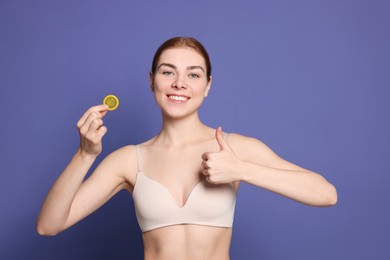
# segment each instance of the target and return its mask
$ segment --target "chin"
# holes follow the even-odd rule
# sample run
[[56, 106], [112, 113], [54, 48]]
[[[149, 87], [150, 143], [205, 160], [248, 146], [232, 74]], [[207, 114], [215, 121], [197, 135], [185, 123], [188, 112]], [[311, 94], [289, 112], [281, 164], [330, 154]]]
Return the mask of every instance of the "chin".
[[168, 118], [177, 119], [181, 119], [192, 116], [192, 115], [196, 114], [201, 105], [202, 104], [195, 104], [195, 103], [183, 105], [184, 106], [179, 105], [165, 104], [159, 104], [159, 102], [157, 102], [164, 117]]
[[165, 111], [162, 112], [164, 117], [170, 119], [179, 119], [177, 120], [181, 119], [191, 116], [191, 114], [187, 113], [168, 113]]
[[191, 117], [192, 115], [196, 114], [197, 110], [198, 109], [190, 109], [192, 110], [184, 109], [175, 109], [165, 110], [161, 109], [162, 113], [165, 118], [176, 119], [182, 119], [187, 117]]

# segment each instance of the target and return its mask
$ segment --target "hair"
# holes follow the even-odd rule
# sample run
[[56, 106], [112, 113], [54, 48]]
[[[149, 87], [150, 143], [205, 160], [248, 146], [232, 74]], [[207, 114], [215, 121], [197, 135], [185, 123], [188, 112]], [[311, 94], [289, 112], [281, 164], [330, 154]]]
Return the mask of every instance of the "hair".
[[176, 37], [169, 39], [162, 44], [157, 50], [153, 58], [152, 64], [151, 71], [154, 74], [157, 68], [158, 62], [160, 57], [163, 52], [164, 51], [168, 49], [175, 48], [186, 47], [191, 48], [194, 50], [204, 58], [206, 66], [206, 70], [207, 80], [210, 81], [211, 77], [211, 64], [209, 56], [205, 48], [199, 41], [194, 38], [190, 37]]

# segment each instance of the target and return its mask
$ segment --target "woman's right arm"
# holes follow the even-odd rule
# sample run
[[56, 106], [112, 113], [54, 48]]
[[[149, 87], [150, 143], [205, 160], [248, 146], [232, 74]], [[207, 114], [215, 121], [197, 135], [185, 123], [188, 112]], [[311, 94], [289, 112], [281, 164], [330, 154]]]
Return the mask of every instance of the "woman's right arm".
[[129, 173], [127, 169], [132, 168], [124, 166], [124, 162], [128, 163], [131, 158], [135, 154], [132, 147], [125, 147], [114, 152], [105, 158], [86, 181], [83, 181], [85, 177], [96, 158], [102, 152], [102, 145], [101, 141], [107, 130], [103, 123], [102, 119], [107, 113], [107, 105], [100, 105], [91, 108], [81, 117], [77, 124], [80, 135], [80, 146], [67, 166], [58, 178], [47, 195], [40, 212], [37, 223], [37, 230], [40, 235], [55, 235], [79, 221], [94, 211], [108, 200], [119, 191], [123, 189], [128, 189], [127, 177]]

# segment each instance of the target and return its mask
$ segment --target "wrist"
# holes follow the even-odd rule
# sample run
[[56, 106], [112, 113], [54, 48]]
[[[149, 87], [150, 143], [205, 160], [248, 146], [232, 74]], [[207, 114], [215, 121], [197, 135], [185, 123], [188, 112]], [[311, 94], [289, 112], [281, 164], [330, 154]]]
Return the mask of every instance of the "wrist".
[[84, 151], [79, 147], [76, 152], [75, 155], [75, 157], [79, 158], [80, 160], [88, 162], [95, 161], [98, 155], [91, 154], [87, 153]]

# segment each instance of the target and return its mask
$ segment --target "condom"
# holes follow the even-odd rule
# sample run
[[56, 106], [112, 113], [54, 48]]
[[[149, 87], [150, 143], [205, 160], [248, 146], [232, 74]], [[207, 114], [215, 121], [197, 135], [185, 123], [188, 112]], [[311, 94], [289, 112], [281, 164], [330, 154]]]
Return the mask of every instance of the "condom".
[[104, 98], [103, 103], [104, 104], [105, 104], [109, 106], [108, 110], [115, 110], [119, 105], [119, 99], [114, 95], [108, 95]]

